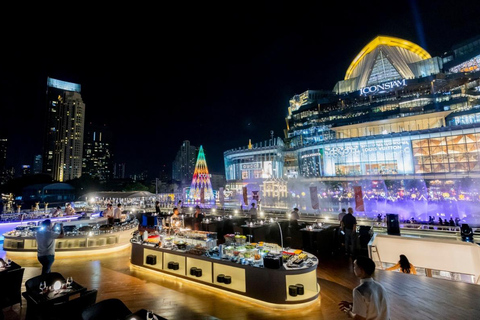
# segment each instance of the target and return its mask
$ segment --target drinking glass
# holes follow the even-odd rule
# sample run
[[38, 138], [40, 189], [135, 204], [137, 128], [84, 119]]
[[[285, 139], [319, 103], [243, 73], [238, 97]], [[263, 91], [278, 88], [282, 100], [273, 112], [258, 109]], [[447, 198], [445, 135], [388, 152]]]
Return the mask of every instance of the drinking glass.
[[154, 318], [154, 316], [153, 311], [149, 310], [150, 311], [147, 311], [146, 315], [146, 319], [149, 320], [153, 320]]
[[42, 294], [46, 288], [46, 282], [44, 281], [42, 282], [40, 282], [39, 288], [41, 292]]
[[73, 277], [69, 276], [69, 278], [68, 276], [66, 281], [67, 285], [67, 288], [71, 288], [71, 286], [73, 282]]

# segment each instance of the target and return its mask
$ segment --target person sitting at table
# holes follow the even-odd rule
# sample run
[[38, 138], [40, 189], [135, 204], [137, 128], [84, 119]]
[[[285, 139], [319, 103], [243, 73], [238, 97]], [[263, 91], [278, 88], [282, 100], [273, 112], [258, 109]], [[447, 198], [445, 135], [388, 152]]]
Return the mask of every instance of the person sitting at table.
[[41, 263], [42, 267], [42, 275], [51, 272], [51, 266], [53, 265], [55, 254], [55, 239], [64, 237], [63, 224], [60, 224], [60, 233], [56, 233], [53, 229], [53, 226], [50, 219], [45, 219], [47, 220], [42, 221], [40, 230], [36, 232], [37, 250], [37, 260]]
[[52, 217], [58, 217], [63, 216], [63, 213], [60, 206], [57, 206], [55, 210], [52, 213]]
[[417, 274], [415, 267], [411, 264], [406, 256], [402, 254], [401, 256], [400, 254], [400, 259], [397, 264], [396, 264], [393, 266], [386, 269], [388, 271], [390, 271], [400, 269], [400, 270], [402, 273], [413, 274]]
[[74, 209], [69, 202], [68, 204], [67, 202], [65, 209], [65, 214], [67, 215], [71, 215], [75, 214], [75, 210]]
[[203, 213], [201, 213], [201, 208], [197, 205], [195, 208], [195, 212], [193, 216], [193, 229], [196, 230], [201, 230], [201, 227], [200, 227], [204, 217]]

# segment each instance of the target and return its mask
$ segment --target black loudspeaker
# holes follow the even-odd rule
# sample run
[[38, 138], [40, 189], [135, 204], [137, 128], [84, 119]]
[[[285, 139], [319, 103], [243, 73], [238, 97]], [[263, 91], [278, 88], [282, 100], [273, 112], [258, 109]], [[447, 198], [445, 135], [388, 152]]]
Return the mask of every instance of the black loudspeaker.
[[462, 241], [474, 243], [473, 236], [473, 231], [471, 227], [470, 228], [468, 224], [462, 224], [461, 231], [461, 235]]
[[297, 296], [298, 292], [297, 286], [295, 285], [290, 285], [289, 288], [289, 295], [292, 296]]
[[387, 220], [387, 234], [390, 235], [400, 235], [400, 228], [399, 223], [398, 214], [386, 214]]

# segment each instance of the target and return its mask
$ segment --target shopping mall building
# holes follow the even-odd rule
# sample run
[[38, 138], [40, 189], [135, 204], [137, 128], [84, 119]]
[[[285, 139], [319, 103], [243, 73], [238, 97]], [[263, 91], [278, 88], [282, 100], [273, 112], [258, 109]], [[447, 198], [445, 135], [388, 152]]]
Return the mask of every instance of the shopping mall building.
[[[243, 186], [247, 186], [249, 198], [252, 191], [259, 190], [264, 205], [288, 209], [295, 205], [308, 212], [312, 210], [310, 187], [316, 185], [321, 209], [337, 211], [343, 200], [352, 205], [353, 186], [362, 186], [362, 196], [366, 202], [366, 212], [381, 212], [385, 207], [377, 208], [379, 201], [384, 204], [417, 201], [406, 208], [404, 216], [425, 217], [426, 213], [459, 215], [462, 219], [473, 213], [464, 207], [479, 201], [480, 178], [480, 36], [457, 45], [441, 57], [433, 57], [421, 47], [407, 40], [386, 36], [378, 36], [361, 49], [346, 71], [345, 78], [337, 82], [332, 91], [309, 90], [293, 97], [289, 102], [284, 139], [278, 138], [224, 152], [225, 170], [229, 189], [239, 192]], [[421, 200], [426, 207], [421, 214], [410, 208], [422, 205]]]

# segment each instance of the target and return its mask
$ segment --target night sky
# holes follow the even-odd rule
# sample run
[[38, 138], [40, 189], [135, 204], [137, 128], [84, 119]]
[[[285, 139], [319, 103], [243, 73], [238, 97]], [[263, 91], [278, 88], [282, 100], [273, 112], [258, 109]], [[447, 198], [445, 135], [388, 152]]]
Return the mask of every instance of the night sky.
[[328, 1], [284, 3], [280, 1], [226, 2], [220, 6], [205, 2], [169, 4], [152, 7], [116, 7], [112, 8], [60, 7], [43, 8], [48, 16], [38, 12], [10, 17], [6, 13], [2, 23], [2, 52], [0, 63], [0, 134], [9, 138], [8, 164], [18, 170], [22, 164], [33, 164], [33, 157], [41, 152], [46, 80], [47, 76], [82, 84], [82, 96], [86, 106], [86, 121], [110, 126], [115, 135], [115, 162], [127, 163], [127, 175], [146, 170], [155, 178], [163, 165], [169, 170], [183, 140], [190, 140], [192, 145], [204, 147], [210, 173], [224, 173], [223, 152], [234, 148], [270, 139], [270, 130], [282, 138], [289, 99], [307, 90], [332, 90], [337, 81], [342, 80], [351, 61], [365, 45], [378, 35], [396, 36], [411, 41], [423, 47], [433, 56], [438, 56], [455, 45], [480, 34], [480, 3], [476, 1], [412, 1], [371, 1], [352, 4], [341, 1]]

